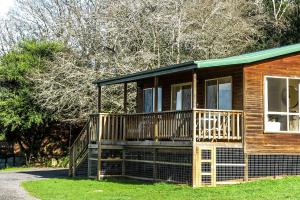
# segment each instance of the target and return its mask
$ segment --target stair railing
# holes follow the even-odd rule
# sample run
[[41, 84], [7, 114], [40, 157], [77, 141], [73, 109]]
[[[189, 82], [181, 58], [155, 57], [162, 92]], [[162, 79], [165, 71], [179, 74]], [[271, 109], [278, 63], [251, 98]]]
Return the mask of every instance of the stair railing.
[[80, 163], [83, 158], [84, 160], [85, 153], [87, 152], [90, 136], [90, 119], [89, 119], [80, 133], [73, 143], [70, 148], [70, 153], [69, 170], [69, 174], [73, 176], [75, 176], [75, 172], [76, 168]]

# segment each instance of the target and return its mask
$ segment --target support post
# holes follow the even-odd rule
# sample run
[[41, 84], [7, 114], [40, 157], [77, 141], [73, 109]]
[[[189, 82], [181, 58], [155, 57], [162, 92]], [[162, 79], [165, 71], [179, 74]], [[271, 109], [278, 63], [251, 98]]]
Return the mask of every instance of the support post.
[[98, 139], [97, 137], [98, 143], [98, 155], [97, 170], [97, 180], [100, 180], [101, 178], [101, 173], [102, 167], [101, 160], [102, 148], [101, 150], [102, 146], [101, 144], [102, 132], [102, 118], [101, 114], [99, 114], [98, 125], [99, 123], [98, 128], [99, 126], [98, 131], [99, 131], [98, 134]]
[[155, 120], [154, 135], [154, 141], [157, 142], [158, 140], [158, 77], [155, 77], [154, 80], [154, 93], [155, 91], [154, 98], [154, 106]]
[[248, 168], [249, 170], [248, 165], [249, 167], [248, 162], [249, 162], [248, 159], [248, 154], [245, 153], [244, 156], [244, 163], [245, 161], [244, 170], [244, 181], [247, 182], [248, 180]]
[[156, 164], [157, 156], [157, 150], [155, 147], [153, 150], [153, 180], [155, 181], [157, 178], [157, 162]]
[[216, 186], [217, 178], [217, 171], [216, 158], [217, 160], [216, 149], [217, 149], [215, 145], [212, 146], [211, 155], [211, 184], [212, 186]]
[[193, 145], [193, 153], [192, 172], [192, 183], [193, 187], [195, 187], [199, 186], [199, 169], [200, 171], [199, 165], [202, 163], [198, 163], [201, 161], [198, 158], [200, 153], [200, 149], [198, 147], [197, 149], [196, 140], [196, 119], [197, 93], [197, 75], [196, 71], [193, 71], [192, 76], [192, 115], [193, 119], [192, 124]]
[[124, 105], [123, 107], [124, 109], [124, 113], [127, 113], [128, 111], [127, 107], [128, 103], [127, 94], [127, 83], [124, 83], [124, 103], [123, 101]]
[[196, 71], [193, 71], [192, 78], [192, 108], [193, 110], [197, 108], [197, 75]]
[[98, 85], [98, 101], [97, 102], [98, 112], [101, 113], [101, 102], [102, 104], [101, 99], [101, 85]]
[[126, 173], [125, 169], [126, 165], [125, 167], [125, 160], [126, 154], [125, 149], [123, 146], [122, 153], [122, 176], [125, 176], [125, 171]]
[[72, 177], [75, 177], [76, 175], [76, 168], [75, 153], [75, 149], [73, 146], [72, 151]]

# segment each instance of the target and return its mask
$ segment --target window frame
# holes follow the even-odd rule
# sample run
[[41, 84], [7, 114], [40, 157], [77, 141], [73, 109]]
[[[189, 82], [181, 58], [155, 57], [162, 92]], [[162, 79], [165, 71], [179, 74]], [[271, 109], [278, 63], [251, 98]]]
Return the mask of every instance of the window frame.
[[216, 80], [217, 82], [217, 109], [215, 110], [220, 110], [219, 107], [219, 80], [222, 79], [230, 78], [231, 88], [231, 109], [227, 109], [230, 110], [228, 111], [233, 110], [233, 81], [232, 76], [223, 76], [225, 77], [221, 77], [209, 79], [205, 79], [204, 90], [205, 95], [204, 99], [205, 103], [205, 108], [207, 108], [207, 92], [206, 90], [207, 86], [207, 82], [210, 81]]
[[[148, 88], [144, 88], [143, 91], [143, 113], [153, 113], [155, 108], [154, 109], [155, 93], [155, 88], [153, 87], [146, 87]], [[147, 90], [152, 90], [152, 106], [153, 108], [151, 112], [146, 112], [145, 109], [145, 91]], [[163, 104], [162, 106], [163, 100], [163, 94], [162, 87], [160, 86], [156, 87], [158, 88], [158, 92], [160, 87], [161, 93], [161, 106], [160, 111], [158, 106], [158, 112], [162, 112], [163, 110]], [[159, 102], [159, 99], [158, 100]]]
[[[170, 105], [171, 110], [176, 111], [182, 111], [182, 107], [181, 110], [176, 110], [176, 104], [174, 109], [173, 106], [174, 108], [173, 103], [173, 97], [174, 89], [175, 87], [179, 87], [180, 85], [182, 91], [182, 87], [185, 86], [190, 85], [191, 89], [191, 108], [189, 109], [192, 109], [192, 82], [183, 82], [185, 83], [173, 84], [171, 86], [171, 107]], [[182, 96], [181, 97], [182, 99]]]
[[[298, 113], [291, 113], [289, 107], [290, 102], [289, 99], [289, 80], [292, 79], [299, 80], [300, 82], [300, 77], [284, 76], [274, 76], [266, 75], [265, 77], [264, 75], [263, 86], [263, 95], [264, 101], [263, 99], [264, 109], [264, 124], [263, 122], [264, 128], [264, 133], [268, 134], [269, 133], [279, 133], [299, 134], [300, 132], [300, 122], [299, 125], [299, 130], [297, 131], [290, 131], [290, 123], [289, 125], [290, 120], [290, 116], [299, 116], [299, 123], [300, 121], [300, 106], [299, 104], [298, 106]], [[274, 78], [281, 79], [285, 79], [286, 83], [286, 89], [287, 87], [286, 95], [287, 99], [286, 112], [275, 112], [273, 111], [269, 112], [268, 109], [268, 84], [267, 79], [269, 78]], [[287, 117], [287, 131], [271, 131], [266, 129], [266, 124], [268, 121], [268, 115], [282, 115]], [[298, 105], [299, 103], [300, 101], [300, 91], [298, 91]]]

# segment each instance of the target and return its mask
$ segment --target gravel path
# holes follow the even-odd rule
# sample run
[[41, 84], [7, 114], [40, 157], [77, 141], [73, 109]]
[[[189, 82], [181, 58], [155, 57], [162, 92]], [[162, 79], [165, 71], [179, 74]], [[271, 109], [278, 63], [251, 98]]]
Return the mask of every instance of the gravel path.
[[63, 169], [52, 169], [46, 168], [48, 169], [32, 169], [25, 171], [0, 172], [0, 200], [36, 200], [36, 199], [30, 196], [21, 186], [21, 182], [29, 180], [38, 180], [48, 178], [52, 178], [63, 177], [67, 176], [67, 170]]

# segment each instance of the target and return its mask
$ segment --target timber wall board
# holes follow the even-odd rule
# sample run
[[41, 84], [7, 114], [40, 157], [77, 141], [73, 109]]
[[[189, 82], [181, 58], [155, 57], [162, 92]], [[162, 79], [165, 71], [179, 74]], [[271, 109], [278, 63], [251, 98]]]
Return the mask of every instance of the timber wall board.
[[[232, 90], [233, 92], [232, 97], [233, 97], [232, 101], [234, 110], [243, 110], [243, 69], [239, 66], [234, 67], [221, 67], [215, 68], [199, 69], [197, 72], [197, 108], [205, 108], [205, 80], [210, 79], [229, 76], [232, 76]], [[188, 82], [192, 82], [192, 71], [188, 72], [183, 72], [159, 77], [159, 86], [162, 87], [162, 107], [163, 111], [170, 110], [171, 108], [171, 85], [176, 84]], [[143, 112], [143, 89], [146, 88], [153, 87], [154, 78], [150, 79], [146, 79], [142, 80], [137, 83], [138, 87], [137, 92], [136, 106], [137, 104], [136, 112]]]
[[300, 55], [293, 54], [291, 55], [267, 61], [245, 66], [244, 69], [244, 120], [245, 149], [248, 154], [264, 153], [284, 154], [287, 153], [300, 153], [300, 134], [274, 133], [264, 133], [264, 76], [300, 77]]

